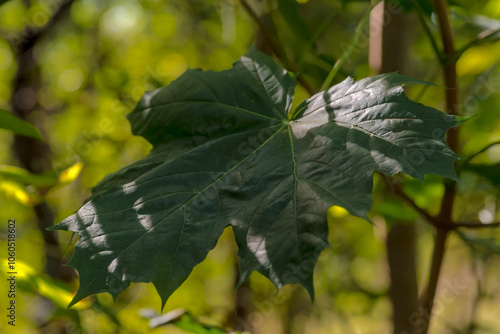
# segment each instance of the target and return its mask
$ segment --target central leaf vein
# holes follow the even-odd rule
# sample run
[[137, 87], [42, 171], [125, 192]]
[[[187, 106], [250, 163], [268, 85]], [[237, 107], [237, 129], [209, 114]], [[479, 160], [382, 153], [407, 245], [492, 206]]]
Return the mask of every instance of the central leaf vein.
[[[176, 214], [179, 210], [183, 209], [198, 196], [211, 187], [217, 183], [224, 177], [233, 170], [240, 166], [244, 162], [263, 147], [270, 141], [279, 133], [280, 133], [284, 126], [281, 126], [274, 134], [258, 147], [250, 153], [244, 158], [234, 166], [224, 173], [218, 178], [187, 201], [179, 207], [174, 211], [162, 219], [152, 227], [150, 229], [146, 229], [142, 235], [138, 236], [136, 240], [131, 243], [118, 254], [115, 259], [119, 259], [125, 252], [139, 241], [147, 234], [154, 230], [155, 227], [169, 219], [172, 215]], [[97, 279], [104, 271], [108, 267], [106, 266], [101, 269], [90, 282], [86, 285], [85, 290], [94, 283]], [[174, 254], [176, 254], [178, 247], [178, 243]], [[111, 258], [110, 263], [114, 260]], [[183, 227], [184, 229], [184, 222]], [[171, 260], [174, 261], [175, 259]]]
[[293, 193], [293, 194], [294, 216], [296, 229], [298, 230], [297, 213], [297, 181], [298, 183], [297, 167], [294, 148], [291, 126], [288, 126], [288, 131], [290, 142], [291, 149], [291, 153], [293, 165], [294, 186]]

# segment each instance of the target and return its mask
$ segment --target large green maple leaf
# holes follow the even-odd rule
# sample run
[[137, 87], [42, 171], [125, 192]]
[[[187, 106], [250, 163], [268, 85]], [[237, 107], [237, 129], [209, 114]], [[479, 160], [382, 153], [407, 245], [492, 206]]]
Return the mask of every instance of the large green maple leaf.
[[308, 99], [290, 112], [296, 82], [294, 77], [268, 57], [253, 48], [230, 69], [220, 72], [190, 70], [166, 87], [146, 94], [128, 117], [134, 134], [142, 136], [155, 146], [147, 157], [106, 177], [96, 186], [87, 202], [74, 214], [52, 229], [76, 232], [79, 236], [70, 265], [79, 272], [80, 286], [70, 306], [91, 294], [109, 292], [115, 297], [133, 282], [153, 282], [162, 300], [162, 305], [215, 246], [224, 228], [232, 226], [238, 246], [242, 281], [255, 270], [269, 278], [278, 288], [287, 283], [301, 283], [313, 297], [313, 270], [319, 254], [328, 245], [326, 210], [333, 205], [342, 206], [354, 215], [368, 219], [366, 215], [372, 204], [371, 194], [373, 171], [391, 175], [402, 171], [420, 180], [427, 173], [456, 179], [453, 163], [457, 158], [445, 142], [445, 131], [461, 122], [454, 117], [411, 101], [405, 96], [402, 85], [422, 82], [393, 73], [354, 81], [349, 79]]

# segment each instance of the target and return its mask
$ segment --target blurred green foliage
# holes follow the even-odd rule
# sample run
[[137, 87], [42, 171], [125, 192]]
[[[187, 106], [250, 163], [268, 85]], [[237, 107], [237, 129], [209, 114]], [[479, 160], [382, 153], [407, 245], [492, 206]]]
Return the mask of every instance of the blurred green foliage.
[[[31, 175], [12, 167], [0, 169], [0, 185], [8, 183], [12, 190], [0, 193], [0, 262], [0, 291], [3, 302], [7, 286], [5, 264], [7, 242], [4, 236], [9, 218], [17, 221], [18, 311], [15, 333], [186, 333], [172, 324], [149, 330], [148, 320], [140, 316], [140, 308], [159, 308], [160, 300], [152, 285], [135, 284], [114, 301], [104, 294], [86, 299], [68, 311], [65, 306], [76, 289], [76, 279], [66, 284], [47, 276], [43, 270], [51, 249], [46, 250], [31, 204], [11, 195], [21, 190], [44, 199], [55, 214], [55, 223], [72, 214], [89, 194], [88, 190], [106, 175], [146, 155], [151, 147], [144, 139], [132, 136], [125, 118], [144, 92], [168, 84], [188, 68], [219, 70], [229, 68], [256, 40], [256, 25], [236, 0], [112, 0], [75, 0], [70, 9], [34, 46], [39, 86], [31, 98], [38, 104], [27, 120], [36, 126], [51, 149], [50, 159], [52, 168], [43, 175]], [[331, 248], [321, 254], [315, 277], [316, 301], [311, 305], [304, 291], [294, 286], [287, 286], [277, 293], [271, 283], [255, 273], [250, 280], [252, 293], [248, 301], [249, 316], [245, 321], [252, 323], [256, 333], [389, 333], [391, 308], [387, 293], [389, 281], [384, 244], [387, 230], [394, 221], [418, 222], [418, 279], [425, 281], [432, 245], [432, 231], [411, 208], [389, 193], [379, 177], [375, 175], [374, 206], [371, 215], [374, 226], [346, 214], [345, 210], [335, 207], [329, 210]], [[465, 230], [450, 238], [438, 296], [440, 321], [433, 323], [432, 333], [465, 332], [467, 328], [479, 328], [474, 333], [500, 333], [500, 287], [497, 283], [500, 273], [499, 256], [483, 256], [499, 252], [500, 232], [494, 229], [472, 231]], [[248, 1], [260, 15], [269, 12], [279, 46], [289, 61], [317, 90], [352, 38], [356, 26], [369, 5], [367, 1], [318, 0]], [[488, 144], [500, 140], [500, 72], [492, 66], [500, 61], [500, 45], [493, 34], [486, 43], [476, 43], [464, 51], [458, 63], [461, 109], [463, 116], [478, 115], [462, 126], [462, 155], [467, 158]], [[167, 303], [165, 311], [184, 308], [203, 324], [229, 328], [234, 326], [236, 295], [234, 291], [236, 253], [231, 230], [227, 230], [218, 245]], [[11, 0], [0, 6], [0, 108], [9, 110], [16, 95], [14, 84], [19, 63], [16, 48], [48, 23], [62, 1]], [[473, 158], [469, 168], [462, 168], [458, 199], [454, 215], [458, 220], [488, 222], [500, 220], [500, 193], [497, 170], [490, 166], [500, 163], [500, 144]], [[469, 45], [484, 29], [499, 29], [500, 5], [496, 0], [477, 1], [462, 0], [453, 2], [452, 19], [457, 48]], [[419, 27], [411, 48], [412, 76], [442, 84], [437, 61], [426, 35]], [[430, 176], [422, 183], [399, 175], [406, 191], [421, 206], [435, 213], [443, 189], [440, 180]], [[338, 74], [337, 82], [349, 74], [357, 79], [371, 75], [368, 63], [368, 37], [364, 35]], [[64, 170], [78, 162], [84, 166], [80, 176], [68, 184], [42, 190], [36, 185]], [[430, 87], [421, 94], [421, 88], [412, 88], [407, 94], [423, 103], [443, 110], [442, 87]], [[0, 165], [20, 166], [11, 151], [13, 134], [0, 130]], [[73, 239], [61, 233], [60, 246], [67, 261], [71, 255]], [[453, 300], [440, 298], [450, 284], [458, 280], [462, 290], [458, 289]], [[308, 97], [307, 91], [299, 87], [295, 98], [300, 101]], [[434, 17], [429, 14], [428, 21], [433, 34], [438, 34]], [[4, 318], [0, 323], [0, 333], [12, 333]]]

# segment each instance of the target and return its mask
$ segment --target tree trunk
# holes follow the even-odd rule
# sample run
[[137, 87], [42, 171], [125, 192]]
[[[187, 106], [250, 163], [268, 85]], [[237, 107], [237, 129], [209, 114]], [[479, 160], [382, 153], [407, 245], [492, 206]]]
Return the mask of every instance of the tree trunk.
[[[416, 231], [414, 223], [408, 224], [395, 222], [390, 228], [387, 236], [386, 245], [387, 255], [390, 272], [390, 284], [389, 295], [391, 299], [393, 310], [393, 316], [394, 334], [411, 333], [412, 329], [410, 322], [410, 316], [418, 310], [418, 288], [416, 278], [415, 256], [416, 252], [415, 248]], [[411, 27], [415, 25], [415, 16], [403, 12], [403, 11], [390, 2], [386, 1], [378, 4], [373, 10], [370, 19], [370, 66], [378, 73], [384, 73], [397, 71], [406, 75], [408, 71], [408, 49], [411, 41], [412, 31]]]
[[[60, 6], [55, 12], [49, 23], [44, 27], [27, 36], [16, 47], [18, 68], [14, 79], [11, 103], [13, 114], [28, 121], [33, 112], [43, 110], [38, 103], [38, 97], [40, 86], [40, 71], [33, 53], [33, 48], [43, 35], [69, 13], [69, 9], [73, 1], [71, 0]], [[44, 240], [46, 259], [45, 272], [52, 277], [69, 282], [74, 276], [74, 272], [71, 268], [63, 266], [62, 255], [54, 232], [50, 232], [45, 229], [54, 224], [54, 215], [46, 202], [42, 202], [34, 207], [38, 225]], [[15, 135], [12, 149], [20, 164], [31, 173], [38, 174], [48, 171], [51, 167], [50, 149], [47, 143], [40, 142], [31, 138]]]

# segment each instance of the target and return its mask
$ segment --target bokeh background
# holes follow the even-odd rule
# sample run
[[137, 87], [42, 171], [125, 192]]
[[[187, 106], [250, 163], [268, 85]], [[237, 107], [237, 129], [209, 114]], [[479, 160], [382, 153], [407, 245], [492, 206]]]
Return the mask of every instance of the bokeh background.
[[[149, 330], [144, 308], [160, 312], [161, 301], [152, 284], [134, 284], [114, 301], [107, 293], [89, 297], [70, 309], [66, 308], [78, 286], [77, 272], [61, 265], [71, 258], [73, 241], [70, 233], [47, 232], [44, 228], [55, 224], [76, 211], [102, 177], [147, 155], [152, 146], [142, 138], [132, 136], [126, 117], [144, 93], [168, 84], [187, 69], [225, 70], [262, 37], [254, 20], [238, 0], [109, 0], [11, 0], [0, 6], [0, 108], [16, 112], [39, 129], [45, 143], [16, 139], [11, 132], [0, 129], [0, 284], [0, 333], [187, 333], [173, 324]], [[328, 211], [331, 247], [322, 254], [315, 272], [316, 300], [312, 305], [304, 288], [288, 285], [277, 293], [271, 283], [255, 272], [245, 287], [234, 292], [238, 261], [231, 229], [226, 231], [217, 246], [166, 304], [165, 313], [182, 307], [201, 323], [229, 329], [251, 328], [254, 333], [390, 333], [392, 326], [385, 238], [393, 222], [417, 225], [417, 278], [423, 287], [428, 273], [434, 232], [413, 209], [391, 193], [379, 175], [374, 175], [374, 206], [370, 215], [373, 225], [335, 207]], [[496, 229], [453, 232], [449, 241], [436, 302], [431, 333], [500, 333], [500, 236]], [[247, 1], [267, 25], [290, 65], [318, 90], [337, 58], [347, 49], [358, 23], [369, 9], [368, 1], [313, 0]], [[489, 43], [479, 43], [465, 52], [458, 63], [460, 109], [463, 116], [478, 115], [461, 127], [461, 155], [465, 158], [500, 139], [500, 74], [495, 65], [500, 59], [500, 45], [493, 37]], [[456, 220], [490, 222], [500, 219], [500, 144], [473, 158], [476, 167], [462, 170], [455, 215]], [[500, 28], [500, 1], [456, 0], [450, 8], [457, 47], [468, 44], [483, 30]], [[442, 85], [440, 68], [426, 35], [416, 19], [409, 55], [410, 75]], [[5, 321], [7, 230], [7, 220], [17, 220], [17, 318], [15, 330]], [[440, 178], [428, 176], [424, 183], [398, 174], [406, 192], [422, 207], [436, 213], [444, 190]], [[350, 76], [358, 79], [374, 74], [369, 64], [368, 29], [334, 81]], [[443, 87], [412, 87], [407, 94], [422, 103], [443, 110]], [[31, 179], [4, 173], [8, 166], [20, 167], [40, 177]], [[307, 90], [298, 85], [294, 104], [310, 96]], [[429, 13], [432, 33], [438, 36], [435, 18]]]

